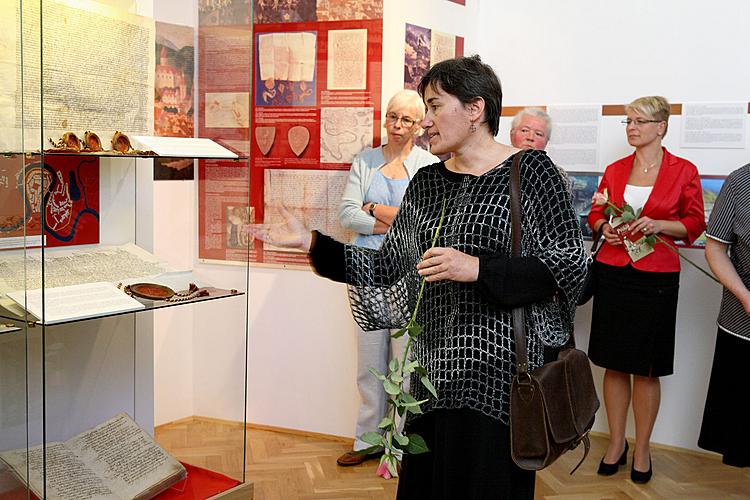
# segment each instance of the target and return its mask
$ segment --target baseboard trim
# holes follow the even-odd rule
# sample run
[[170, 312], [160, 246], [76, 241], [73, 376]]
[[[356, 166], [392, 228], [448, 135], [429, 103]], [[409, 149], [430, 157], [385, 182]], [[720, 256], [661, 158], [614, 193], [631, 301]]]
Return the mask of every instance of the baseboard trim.
[[[354, 439], [348, 437], [316, 432], [249, 422], [244, 426], [249, 429], [288, 434], [306, 437], [311, 437], [344, 443], [350, 445], [354, 443]], [[669, 445], [651, 442], [651, 448], [658, 450], [659, 449], [687, 454], [695, 456], [709, 458], [721, 461], [721, 455], [710, 451], [700, 451]], [[211, 417], [195, 416], [180, 419], [156, 426], [156, 429], [165, 426], [173, 424], [183, 424], [193, 422], [210, 422], [231, 425], [242, 426], [241, 422], [230, 420]], [[608, 433], [597, 431], [591, 431], [590, 435], [605, 438], [609, 437]], [[629, 437], [627, 439], [632, 442], [635, 438]]]
[[[313, 437], [342, 443], [352, 445], [355, 439], [348, 437], [309, 431], [249, 422], [244, 426], [249, 429], [288, 434], [306, 437]], [[218, 423], [223, 425], [242, 426], [242, 422], [211, 417], [195, 416], [186, 417], [155, 426], [155, 430], [171, 425], [178, 425], [196, 422]]]

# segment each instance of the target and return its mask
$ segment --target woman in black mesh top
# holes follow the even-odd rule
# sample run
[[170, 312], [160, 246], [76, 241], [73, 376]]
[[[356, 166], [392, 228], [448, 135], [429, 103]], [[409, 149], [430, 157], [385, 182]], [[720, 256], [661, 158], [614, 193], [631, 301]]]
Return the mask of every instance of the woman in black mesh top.
[[[522, 257], [511, 258], [509, 195], [509, 168], [517, 149], [496, 142], [502, 99], [501, 84], [492, 69], [476, 56], [442, 61], [427, 72], [418, 87], [428, 110], [422, 123], [434, 154], [454, 153], [452, 159], [422, 168], [410, 182], [399, 212], [378, 251], [341, 244], [322, 234], [309, 231], [289, 215], [284, 226], [266, 226], [255, 231], [258, 239], [309, 251], [317, 274], [350, 284], [350, 300], [355, 319], [364, 330], [404, 327], [415, 304], [422, 277], [427, 281], [417, 319], [424, 329], [414, 345], [414, 353], [427, 370], [439, 396], [434, 400], [421, 384], [411, 384], [412, 395], [419, 400], [428, 399], [422, 415], [409, 415], [406, 431], [421, 434], [431, 451], [425, 454], [404, 456], [397, 498], [412, 499], [533, 498], [535, 474], [518, 468], [510, 458], [509, 423], [509, 392], [515, 362], [510, 309], [521, 304], [527, 307], [530, 370], [544, 363], [545, 351], [563, 345], [572, 330], [576, 299], [585, 274], [587, 258], [578, 221], [562, 176], [543, 151], [527, 151], [521, 165]], [[435, 248], [430, 248], [445, 201], [444, 223]]]

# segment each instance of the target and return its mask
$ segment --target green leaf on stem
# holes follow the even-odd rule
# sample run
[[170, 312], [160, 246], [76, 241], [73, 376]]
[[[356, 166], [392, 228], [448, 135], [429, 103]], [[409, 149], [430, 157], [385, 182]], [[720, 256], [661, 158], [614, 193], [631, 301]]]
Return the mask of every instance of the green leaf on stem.
[[416, 434], [408, 434], [409, 443], [406, 448], [406, 452], [413, 454], [419, 454], [424, 453], [430, 451], [426, 444], [424, 440], [420, 435]]
[[398, 384], [402, 383], [404, 379], [404, 377], [397, 372], [392, 372], [389, 377], [391, 381]]
[[387, 379], [383, 381], [383, 385], [386, 392], [391, 395], [395, 396], [401, 393], [401, 389], [398, 385]]
[[415, 338], [419, 336], [422, 332], [423, 330], [422, 326], [416, 323], [413, 323], [407, 327], [408, 333], [411, 338]]
[[383, 381], [387, 378], [382, 374], [381, 374], [375, 369], [371, 367], [372, 368], [369, 368], [370, 373], [371, 373], [379, 380]]
[[415, 360], [412, 361], [405, 364], [403, 369], [404, 373], [411, 373], [415, 371], [415, 368], [419, 366], [419, 362]]
[[395, 372], [398, 371], [399, 365], [398, 359], [394, 357], [390, 360], [389, 365], [388, 367], [391, 372]]
[[395, 433], [394, 436], [393, 436], [397, 443], [403, 447], [409, 446], [408, 445], [410, 441], [409, 437], [403, 435], [399, 433]]
[[419, 404], [415, 404], [417, 405], [405, 405], [404, 407], [405, 411], [409, 412], [413, 414], [419, 415], [423, 414], [423, 413]]
[[438, 397], [437, 392], [435, 388], [429, 379], [427, 375], [425, 375], [420, 378], [421, 384], [436, 398]]
[[402, 337], [407, 331], [406, 327], [405, 327], [396, 331], [395, 333], [391, 334], [391, 338], [395, 339], [398, 338]]
[[364, 442], [377, 447], [385, 446], [386, 442], [384, 438], [380, 433], [376, 432], [366, 432], [359, 438]]
[[605, 215], [611, 216], [612, 217], [617, 216], [617, 212], [615, 210], [612, 206], [608, 206], [604, 211]]
[[428, 401], [427, 399], [422, 400], [418, 402], [414, 397], [407, 393], [403, 393], [400, 398], [403, 406], [406, 407], [412, 407], [420, 405]]
[[381, 421], [378, 426], [379, 428], [384, 429], [390, 428], [394, 425], [394, 421], [391, 417], [385, 416]]

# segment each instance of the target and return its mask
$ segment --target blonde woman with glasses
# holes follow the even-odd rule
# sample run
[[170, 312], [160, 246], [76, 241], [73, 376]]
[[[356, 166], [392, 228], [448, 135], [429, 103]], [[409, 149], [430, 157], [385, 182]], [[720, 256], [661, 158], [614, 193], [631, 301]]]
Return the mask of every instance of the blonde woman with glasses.
[[589, 355], [593, 363], [605, 369], [603, 392], [610, 434], [610, 441], [597, 473], [606, 476], [617, 474], [619, 466], [627, 464], [628, 446], [625, 436], [627, 413], [632, 400], [635, 425], [635, 444], [630, 477], [635, 483], [647, 483], [652, 477], [650, 439], [660, 404], [660, 377], [673, 374], [680, 262], [678, 255], [666, 246], [680, 240], [691, 242], [701, 235], [705, 227], [702, 195], [698, 170], [691, 162], [673, 155], [661, 144], [667, 132], [670, 106], [665, 97], [649, 96], [636, 99], [625, 107], [627, 118], [623, 120], [628, 143], [635, 148], [634, 153], [607, 166], [598, 193], [606, 193], [611, 203], [619, 207], [629, 204], [639, 216], [628, 228], [633, 242], [642, 236], [657, 235], [663, 241], [654, 245], [653, 252], [633, 260], [605, 213], [606, 205], [593, 205], [588, 221], [594, 232], [602, 230], [606, 241], [594, 263], [597, 282], [593, 305]]
[[[378, 249], [397, 212], [408, 183], [419, 168], [440, 161], [437, 157], [414, 145], [414, 138], [422, 134], [420, 123], [425, 114], [424, 104], [417, 92], [410, 90], [398, 91], [388, 102], [384, 125], [387, 135], [387, 143], [380, 147], [363, 150], [353, 161], [348, 182], [341, 201], [339, 213], [341, 224], [356, 233], [352, 243], [358, 246], [374, 249]], [[339, 466], [357, 465], [368, 459], [379, 457], [379, 453], [367, 455], [357, 452], [371, 446], [358, 438], [366, 432], [378, 431], [378, 425], [387, 412], [386, 394], [382, 384], [368, 369], [375, 368], [380, 373], [386, 373], [389, 359], [402, 355], [406, 337], [391, 341], [389, 329], [364, 332], [357, 328], [358, 359], [357, 382], [361, 400], [356, 427], [356, 440], [352, 451], [344, 454], [336, 460]]]

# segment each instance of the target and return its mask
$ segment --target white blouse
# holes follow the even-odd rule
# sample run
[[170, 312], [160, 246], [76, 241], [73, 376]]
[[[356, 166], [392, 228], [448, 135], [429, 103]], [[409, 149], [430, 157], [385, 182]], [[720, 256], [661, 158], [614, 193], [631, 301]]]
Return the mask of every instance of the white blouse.
[[632, 207], [635, 213], [638, 213], [638, 210], [644, 207], [653, 189], [653, 186], [639, 186], [627, 184], [624, 193], [624, 199], [626, 203]]

